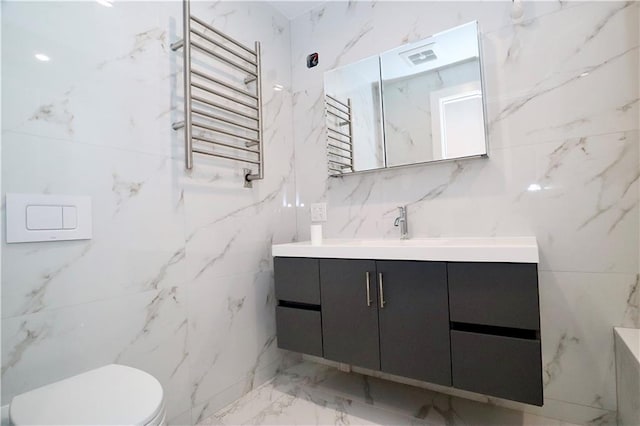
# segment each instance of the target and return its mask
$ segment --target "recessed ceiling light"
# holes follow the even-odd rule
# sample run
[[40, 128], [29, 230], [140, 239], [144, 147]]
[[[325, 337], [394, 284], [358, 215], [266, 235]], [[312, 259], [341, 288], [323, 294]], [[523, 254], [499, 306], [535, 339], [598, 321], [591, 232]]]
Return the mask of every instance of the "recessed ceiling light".
[[540, 185], [536, 183], [531, 183], [527, 189], [527, 190], [531, 192], [536, 192], [541, 190], [542, 189], [541, 185]]
[[113, 4], [111, 0], [97, 0], [95, 1], [103, 6], [108, 7], [113, 7]]
[[44, 54], [40, 53], [37, 53], [33, 56], [40, 61], [45, 62], [50, 61], [50, 57]]

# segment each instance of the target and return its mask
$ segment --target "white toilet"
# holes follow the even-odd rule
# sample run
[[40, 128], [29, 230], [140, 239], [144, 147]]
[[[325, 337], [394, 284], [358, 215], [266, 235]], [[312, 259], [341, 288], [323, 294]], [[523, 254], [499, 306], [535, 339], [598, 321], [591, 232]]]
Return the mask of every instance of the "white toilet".
[[33, 390], [19, 395], [13, 398], [10, 405], [10, 418], [13, 425], [125, 425], [158, 426], [166, 424], [166, 413], [162, 386], [153, 376], [140, 370], [122, 365], [111, 364]]

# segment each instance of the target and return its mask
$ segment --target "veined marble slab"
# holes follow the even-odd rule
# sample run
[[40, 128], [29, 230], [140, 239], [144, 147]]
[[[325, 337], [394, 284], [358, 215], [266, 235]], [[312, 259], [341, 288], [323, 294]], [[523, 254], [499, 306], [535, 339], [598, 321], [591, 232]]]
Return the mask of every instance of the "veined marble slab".
[[508, 238], [435, 238], [400, 240], [335, 239], [324, 240], [321, 245], [313, 245], [308, 241], [295, 243], [272, 245], [272, 256], [289, 257], [301, 257], [367, 259], [400, 260], [488, 262], [538, 263], [539, 259], [537, 242], [535, 237], [510, 237]]

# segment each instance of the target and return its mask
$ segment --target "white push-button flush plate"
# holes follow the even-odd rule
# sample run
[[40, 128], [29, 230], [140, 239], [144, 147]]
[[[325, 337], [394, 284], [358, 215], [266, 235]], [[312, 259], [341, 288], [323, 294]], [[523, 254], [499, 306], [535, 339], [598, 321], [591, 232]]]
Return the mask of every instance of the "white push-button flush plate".
[[52, 206], [28, 205], [26, 208], [26, 226], [27, 230], [58, 230], [63, 228], [63, 214], [61, 206]]
[[44, 194], [6, 194], [6, 207], [7, 243], [92, 239], [92, 227], [91, 198], [86, 196], [42, 195]]

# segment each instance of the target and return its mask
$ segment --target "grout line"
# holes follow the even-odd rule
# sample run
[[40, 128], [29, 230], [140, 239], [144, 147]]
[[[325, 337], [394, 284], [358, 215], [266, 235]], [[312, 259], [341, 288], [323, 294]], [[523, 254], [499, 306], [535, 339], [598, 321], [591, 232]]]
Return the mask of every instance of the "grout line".
[[[92, 142], [88, 142], [84, 140], [71, 139], [62, 137], [57, 137], [22, 131], [7, 129], [5, 129], [1, 132], [3, 136], [10, 134], [34, 137], [40, 139], [36, 142], [40, 142], [48, 140], [72, 144], [107, 149], [111, 149], [125, 152], [162, 158], [171, 160], [180, 161], [180, 157], [175, 157], [171, 154], [162, 154], [153, 152], [143, 151], [128, 148], [121, 146], [103, 144]], [[17, 142], [11, 141], [5, 141], [2, 142], [11, 144]]]
[[157, 293], [163, 290], [161, 287], [157, 289], [147, 289], [139, 291], [101, 298], [84, 302], [46, 308], [33, 312], [22, 314], [9, 316], [0, 318], [2, 320], [15, 319], [41, 315], [52, 314], [61, 311], [61, 310], [75, 308], [81, 306], [117, 300], [119, 299], [139, 296], [146, 293]]
[[[492, 144], [491, 147], [490, 152], [504, 150], [542, 145], [560, 142], [574, 139], [599, 137], [604, 136], [619, 135], [629, 133], [639, 133], [640, 130], [636, 128], [626, 129], [599, 133], [583, 134], [578, 134], [574, 136], [544, 139], [536, 142], [531, 142], [513, 145], [502, 145], [496, 146]], [[492, 140], [491, 135], [489, 135], [489, 139]]]
[[[246, 383], [247, 374], [245, 373], [241, 379], [228, 386], [222, 390], [215, 393], [206, 398], [201, 400], [194, 405], [199, 406], [204, 404], [208, 404], [211, 400], [217, 397], [230, 390], [237, 385]], [[267, 380], [262, 384], [248, 392], [242, 395], [230, 403], [224, 406], [217, 410], [213, 413], [205, 418], [206, 419], [213, 417], [217, 413], [223, 410], [231, 405], [235, 403], [239, 400], [244, 398], [272, 382], [278, 374], [277, 373], [272, 377]], [[265, 370], [281, 362], [279, 359], [273, 362], [256, 371], [256, 374]], [[193, 410], [193, 406], [191, 409]]]

